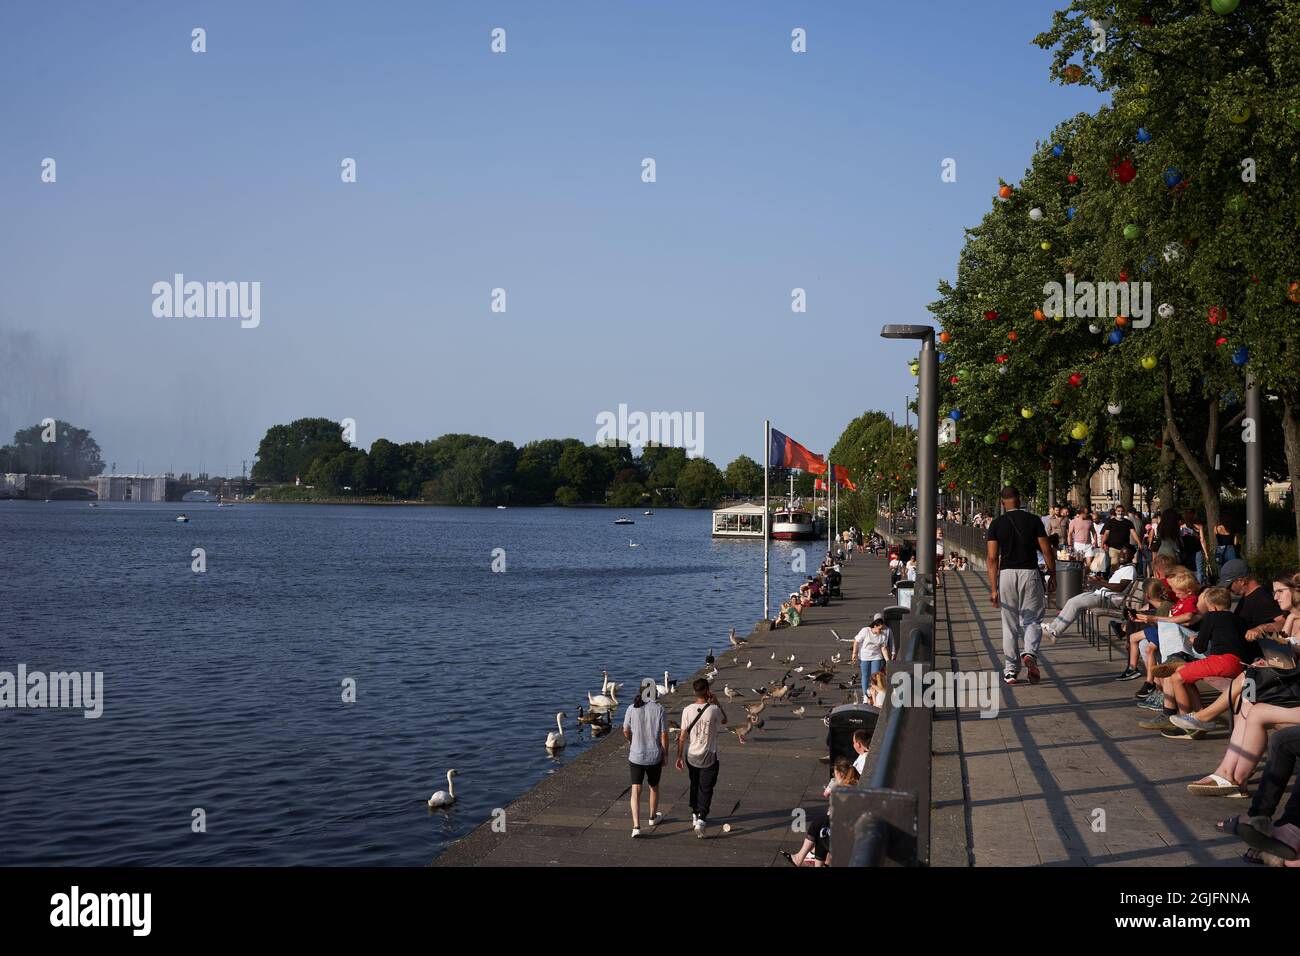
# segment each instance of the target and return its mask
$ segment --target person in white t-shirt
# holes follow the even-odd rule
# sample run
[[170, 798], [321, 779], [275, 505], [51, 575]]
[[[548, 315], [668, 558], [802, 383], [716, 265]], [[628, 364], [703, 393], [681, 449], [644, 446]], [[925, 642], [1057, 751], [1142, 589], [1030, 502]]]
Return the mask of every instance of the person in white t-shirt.
[[677, 749], [676, 770], [689, 770], [689, 801], [692, 812], [693, 829], [697, 837], [703, 838], [719, 771], [717, 741], [719, 728], [727, 724], [726, 714], [721, 708], [706, 679], [698, 678], [692, 684], [696, 699], [683, 708]]
[[1103, 606], [1118, 607], [1136, 577], [1137, 569], [1134, 563], [1134, 550], [1130, 544], [1119, 549], [1121, 556], [1118, 566], [1107, 580], [1095, 574], [1089, 579], [1095, 590], [1080, 594], [1070, 599], [1051, 622], [1042, 626], [1043, 635], [1054, 643], [1067, 630], [1078, 616], [1088, 609]]
[[861, 684], [864, 701], [868, 698], [871, 676], [875, 672], [884, 670], [887, 661], [891, 659], [889, 647], [890, 633], [886, 626], [886, 621], [882, 614], [877, 613], [869, 626], [862, 628], [854, 638], [852, 649], [852, 658], [857, 661], [861, 671]]

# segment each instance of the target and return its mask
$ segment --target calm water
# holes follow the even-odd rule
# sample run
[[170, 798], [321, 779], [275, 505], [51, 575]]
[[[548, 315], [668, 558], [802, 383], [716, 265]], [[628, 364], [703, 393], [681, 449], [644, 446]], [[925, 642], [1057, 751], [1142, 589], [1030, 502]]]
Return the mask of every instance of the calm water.
[[[711, 540], [708, 512], [663, 511], [617, 527], [609, 510], [175, 505], [0, 502], [0, 671], [103, 671], [104, 714], [90, 721], [78, 710], [0, 710], [0, 864], [421, 865], [591, 743], [574, 718], [587, 690], [598, 692], [603, 668], [631, 690], [641, 676], [685, 676], [702, 664], [707, 647], [723, 648], [730, 625], [745, 634], [761, 612], [761, 543]], [[790, 543], [772, 543], [773, 598], [802, 578], [791, 571]], [[430, 813], [425, 801], [458, 768], [456, 807]], [[568, 748], [551, 759], [542, 746], [558, 710], [565, 710]], [[190, 570], [195, 547], [207, 549], [207, 574]], [[492, 549], [505, 548], [506, 573], [491, 573]], [[341, 702], [343, 678], [356, 680], [357, 702]], [[206, 812], [207, 833], [190, 831], [195, 807]], [[182, 508], [192, 516], [189, 525], [173, 521]]]

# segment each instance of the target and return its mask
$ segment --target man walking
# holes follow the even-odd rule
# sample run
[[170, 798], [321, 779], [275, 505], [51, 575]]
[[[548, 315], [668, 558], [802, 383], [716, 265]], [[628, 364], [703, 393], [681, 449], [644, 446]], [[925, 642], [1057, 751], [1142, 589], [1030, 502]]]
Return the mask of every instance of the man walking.
[[1068, 523], [1068, 536], [1072, 552], [1077, 556], [1081, 557], [1087, 555], [1096, 543], [1096, 536], [1091, 516], [1088, 511], [1083, 509]]
[[1055, 555], [1050, 546], [1041, 518], [1021, 509], [1020, 492], [1013, 486], [1005, 486], [1000, 495], [1004, 512], [990, 524], [986, 535], [988, 572], [993, 606], [1001, 611], [1005, 663], [1003, 677], [1005, 683], [1015, 684], [1022, 664], [1026, 667], [1030, 684], [1038, 684], [1040, 677], [1037, 659], [1041, 635], [1041, 621], [1046, 605], [1043, 581], [1038, 562], [1038, 553], [1042, 552], [1049, 579], [1048, 590], [1055, 590]]
[[727, 720], [707, 680], [698, 677], [693, 684], [695, 700], [684, 707], [681, 719], [682, 730], [678, 736], [676, 767], [678, 771], [688, 769], [690, 782], [689, 801], [692, 812], [693, 827], [697, 838], [703, 838], [714, 788], [717, 782], [719, 771], [717, 748], [717, 735], [719, 726], [727, 724]]

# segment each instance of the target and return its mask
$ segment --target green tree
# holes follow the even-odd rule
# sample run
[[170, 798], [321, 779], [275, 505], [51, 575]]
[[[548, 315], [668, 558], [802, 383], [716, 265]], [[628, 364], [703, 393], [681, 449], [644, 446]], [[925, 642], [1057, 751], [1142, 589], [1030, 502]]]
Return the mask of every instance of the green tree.
[[330, 458], [350, 447], [342, 440], [341, 425], [326, 418], [303, 418], [286, 425], [277, 425], [268, 429], [260, 443], [252, 473], [254, 480], [273, 482], [290, 482], [299, 477], [305, 478], [314, 460], [319, 457]]
[[716, 503], [722, 496], [725, 490], [725, 479], [717, 467], [704, 458], [690, 459], [682, 468], [678, 475], [675, 487], [680, 501], [688, 507], [708, 507]]
[[750, 497], [761, 494], [763, 489], [763, 471], [761, 466], [752, 459], [745, 455], [741, 455], [729, 463], [725, 471], [725, 479], [728, 490], [733, 494]]
[[85, 479], [102, 473], [105, 467], [99, 445], [88, 431], [61, 420], [55, 420], [52, 425], [37, 424], [15, 432], [13, 442], [0, 448], [0, 473], [55, 474], [74, 479]]

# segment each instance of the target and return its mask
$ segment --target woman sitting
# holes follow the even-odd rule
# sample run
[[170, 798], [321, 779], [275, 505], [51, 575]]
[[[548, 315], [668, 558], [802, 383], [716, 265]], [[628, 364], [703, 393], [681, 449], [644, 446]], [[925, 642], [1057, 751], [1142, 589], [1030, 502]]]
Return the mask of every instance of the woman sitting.
[[[801, 848], [793, 855], [782, 849], [780, 854], [796, 867], [807, 865], [818, 867], [831, 865], [830, 852], [831, 814], [829, 804], [826, 810], [810, 828]], [[832, 780], [824, 793], [829, 796], [835, 788], [855, 786], [859, 780], [859, 775], [850, 759], [842, 756], [835, 760]]]
[[801, 622], [801, 617], [798, 604], [798, 594], [792, 594], [789, 600], [782, 603], [779, 614], [774, 622], [774, 628], [779, 628], [784, 626], [793, 627], [799, 626]]

